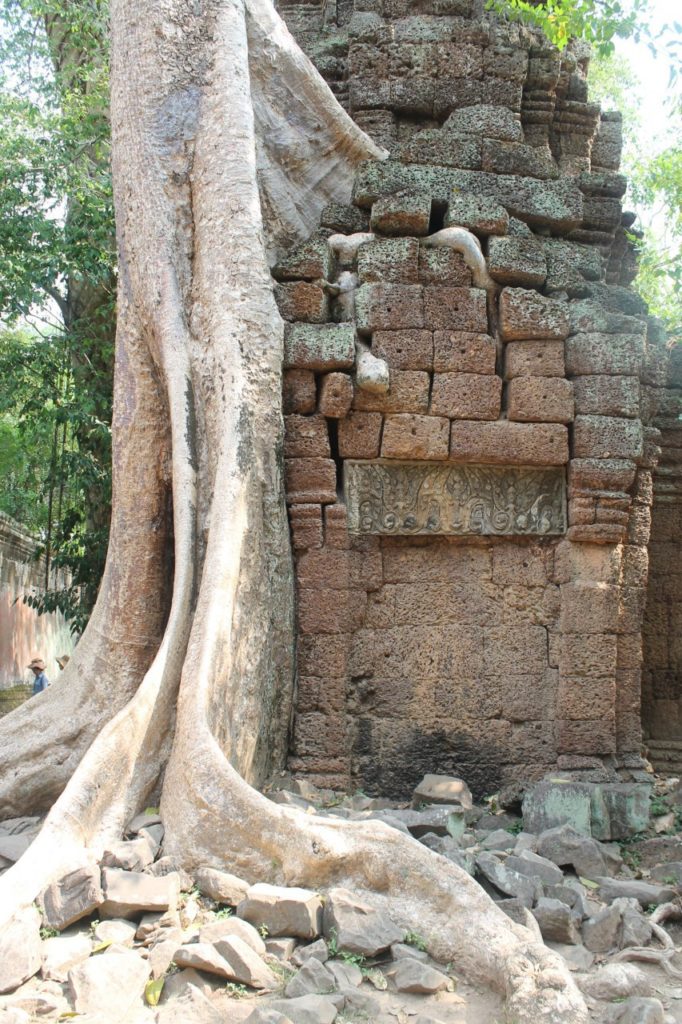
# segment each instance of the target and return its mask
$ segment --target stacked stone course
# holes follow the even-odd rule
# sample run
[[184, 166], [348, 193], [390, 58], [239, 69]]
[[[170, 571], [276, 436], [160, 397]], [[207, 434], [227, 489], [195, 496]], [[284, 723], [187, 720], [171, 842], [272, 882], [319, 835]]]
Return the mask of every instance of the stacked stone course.
[[[298, 585], [298, 697], [291, 766], [323, 785], [402, 795], [428, 770], [463, 774], [478, 795], [512, 779], [538, 777], [551, 768], [639, 771], [641, 747], [640, 677], [652, 486], [663, 426], [669, 509], [661, 514], [661, 545], [679, 541], [676, 402], [664, 340], [629, 286], [635, 268], [620, 203], [626, 184], [619, 172], [620, 120], [587, 100], [587, 53], [579, 46], [559, 55], [531, 32], [495, 21], [469, 0], [356, 0], [356, 9], [325, 7], [325, 22], [299, 36], [357, 122], [391, 151], [388, 159], [359, 167], [351, 205], [326, 207], [318, 233], [275, 266], [276, 295], [286, 326], [284, 391], [286, 483]], [[566, 477], [566, 523], [519, 516], [496, 537], [473, 518], [461, 536], [427, 536], [448, 530], [405, 522], [364, 529], [362, 515], [348, 518], [348, 492], [357, 460], [414, 478], [418, 465], [467, 467], [495, 491], [498, 472], [547, 470]], [[358, 345], [388, 365], [389, 391], [366, 390], [356, 372]], [[657, 616], [679, 614], [678, 575], [661, 594]], [[452, 228], [470, 241], [462, 249], [435, 243]], [[295, 32], [308, 8], [291, 5], [282, 10]]]

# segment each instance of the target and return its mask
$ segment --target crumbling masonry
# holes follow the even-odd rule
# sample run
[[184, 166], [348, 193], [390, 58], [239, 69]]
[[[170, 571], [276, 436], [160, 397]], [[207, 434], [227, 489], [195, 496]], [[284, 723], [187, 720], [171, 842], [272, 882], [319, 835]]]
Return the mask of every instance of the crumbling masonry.
[[642, 745], [661, 767], [682, 761], [682, 527], [682, 424], [679, 418], [682, 361], [629, 287], [636, 269], [621, 203], [626, 183], [619, 171], [621, 118], [588, 101], [587, 52], [577, 45], [561, 55], [528, 30], [494, 20], [471, 0], [356, 0], [355, 10], [340, 0], [335, 4], [290, 3], [281, 8], [289, 26], [358, 124], [391, 153], [388, 161], [364, 164], [357, 175], [352, 205], [325, 208], [318, 233], [274, 268], [278, 302], [287, 325], [284, 388], [286, 482], [297, 577], [298, 685], [291, 767], [318, 784], [405, 796], [426, 770], [460, 774], [479, 796], [513, 780], [539, 778], [552, 769], [618, 771], [622, 777], [640, 778]]

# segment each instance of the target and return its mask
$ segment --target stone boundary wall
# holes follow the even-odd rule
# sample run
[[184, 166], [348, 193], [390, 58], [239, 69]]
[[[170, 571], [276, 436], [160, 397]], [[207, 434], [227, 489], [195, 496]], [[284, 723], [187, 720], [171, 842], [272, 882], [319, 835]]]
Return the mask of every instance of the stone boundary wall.
[[12, 687], [19, 683], [32, 681], [32, 675], [26, 667], [34, 656], [42, 657], [46, 663], [48, 678], [55, 679], [59, 671], [55, 658], [72, 650], [73, 640], [63, 616], [57, 612], [40, 616], [20, 599], [25, 593], [40, 589], [44, 584], [44, 564], [34, 560], [35, 542], [20, 526], [7, 516], [0, 512], [0, 688]]
[[[650, 514], [660, 431], [651, 420], [665, 394], [666, 343], [629, 287], [636, 265], [625, 231], [632, 218], [621, 211], [620, 119], [588, 102], [586, 52], [578, 47], [559, 55], [530, 32], [496, 22], [467, 0], [411, 4], [398, 0], [359, 0], [353, 12], [341, 7], [315, 32], [298, 4], [282, 10], [319, 66], [359, 124], [390, 150], [390, 159], [360, 166], [351, 205], [326, 208], [318, 233], [273, 268], [280, 311], [286, 322], [284, 391], [286, 483], [296, 564], [299, 632], [298, 689], [291, 767], [323, 785], [403, 796], [426, 770], [461, 773], [479, 796], [515, 779], [539, 777], [551, 769], [640, 771], [642, 620], [647, 585]], [[349, 533], [344, 479], [346, 462], [388, 460], [477, 467], [552, 467], [566, 476], [567, 531], [559, 537], [513, 525], [506, 536], [483, 536], [474, 514], [463, 537], [391, 536]], [[389, 367], [389, 392], [368, 388], [360, 366], [368, 353]], [[450, 229], [458, 229], [459, 247], [434, 244]], [[508, 507], [497, 497], [487, 497], [493, 511]], [[410, 533], [407, 513], [397, 533]]]

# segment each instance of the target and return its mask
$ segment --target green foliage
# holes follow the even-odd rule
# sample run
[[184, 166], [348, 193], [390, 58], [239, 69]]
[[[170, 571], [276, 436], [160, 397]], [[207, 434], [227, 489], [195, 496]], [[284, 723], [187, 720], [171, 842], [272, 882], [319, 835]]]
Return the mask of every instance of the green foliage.
[[406, 931], [404, 938], [404, 942], [423, 952], [426, 951], [426, 943], [423, 937], [418, 933], [411, 931]]
[[233, 914], [232, 908], [228, 906], [223, 906], [218, 909], [214, 914], [215, 920], [224, 920], [230, 918]]
[[545, 0], [541, 4], [535, 0], [487, 0], [486, 7], [511, 20], [524, 22], [542, 30], [551, 42], [560, 49], [564, 49], [571, 38], [580, 38], [591, 44], [599, 54], [605, 55], [613, 52], [614, 46], [613, 40], [617, 37], [625, 38], [634, 34], [641, 28], [643, 16], [647, 8], [647, 0], [554, 0]]

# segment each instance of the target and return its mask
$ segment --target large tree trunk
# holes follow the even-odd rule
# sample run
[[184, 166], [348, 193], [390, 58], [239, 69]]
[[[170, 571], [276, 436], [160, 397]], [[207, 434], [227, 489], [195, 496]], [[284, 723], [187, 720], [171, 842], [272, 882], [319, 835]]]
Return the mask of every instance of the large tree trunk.
[[[59, 685], [24, 712], [24, 729], [42, 713], [58, 719], [52, 735], [66, 734], [76, 679], [91, 684], [90, 710], [101, 729], [52, 809], [40, 835], [20, 862], [0, 880], [0, 922], [81, 856], [85, 846], [97, 851], [146, 800], [165, 764], [161, 802], [168, 853], [189, 870], [203, 863], [228, 866], [246, 878], [317, 887], [347, 883], [376, 904], [389, 904], [399, 922], [426, 935], [431, 952], [507, 992], [509, 1008], [523, 1019], [576, 1024], [586, 1019], [585, 1007], [561, 960], [504, 916], [465, 872], [386, 826], [323, 821], [273, 804], [248, 785], [284, 757], [292, 683], [293, 587], [282, 481], [280, 396], [283, 328], [273, 298], [267, 259], [314, 228], [320, 207], [331, 198], [347, 199], [354, 166], [361, 158], [383, 156], [344, 114], [266, 0], [113, 0], [112, 118], [120, 277], [113, 531], [105, 583], [91, 626]], [[139, 637], [146, 658], [158, 634], [164, 603], [158, 602], [169, 485], [172, 491], [174, 551], [173, 595], [162, 639], [145, 676], [138, 656], [139, 687], [121, 710], [109, 717], [133, 687], [132, 672], [120, 678], [120, 638]], [[47, 751], [41, 767], [17, 745], [13, 756], [29, 803], [35, 799], [31, 771], [50, 769], [55, 790], [68, 771], [57, 771]], [[3, 807], [19, 807], [20, 798], [10, 779], [2, 791]], [[82, 731], [72, 743], [75, 758], [87, 739]], [[116, 690], [109, 711], [102, 691]]]

